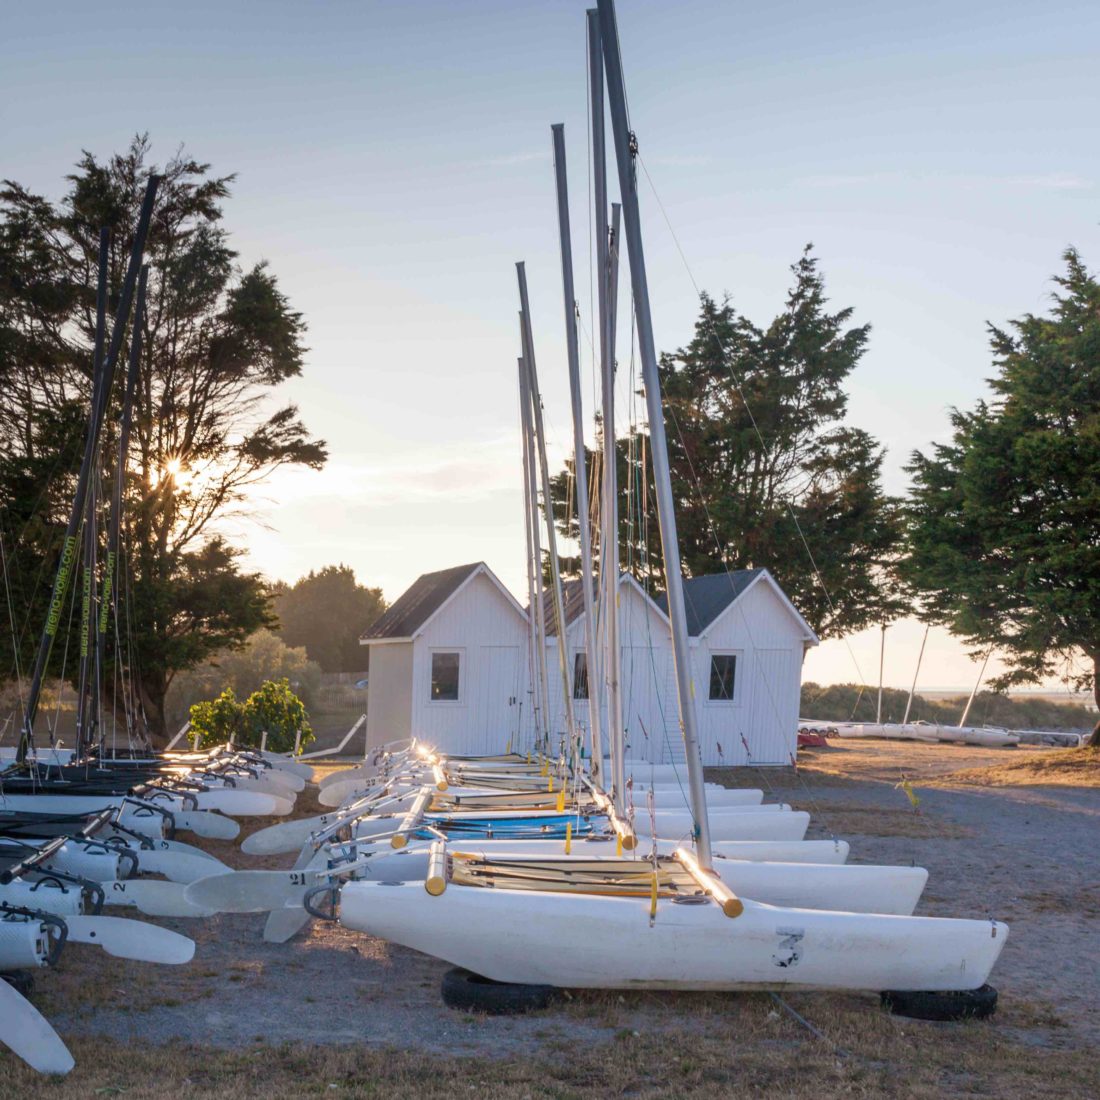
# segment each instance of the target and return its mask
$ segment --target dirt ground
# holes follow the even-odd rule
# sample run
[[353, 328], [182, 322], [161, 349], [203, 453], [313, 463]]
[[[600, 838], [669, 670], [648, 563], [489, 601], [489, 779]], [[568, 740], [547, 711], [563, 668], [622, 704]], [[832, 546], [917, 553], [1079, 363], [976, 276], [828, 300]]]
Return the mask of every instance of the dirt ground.
[[[929, 1025], [885, 1015], [874, 996], [791, 994], [784, 1000], [826, 1036], [817, 1039], [766, 995], [578, 995], [563, 1007], [521, 1018], [484, 1018], [454, 1012], [442, 1006], [437, 989], [445, 964], [334, 925], [316, 922], [285, 946], [262, 942], [262, 917], [221, 915], [204, 921], [162, 921], [197, 940], [196, 957], [187, 967], [152, 967], [105, 958], [92, 948], [72, 946], [57, 971], [42, 973], [34, 999], [79, 1058], [73, 1076], [48, 1088], [0, 1054], [0, 1075], [12, 1071], [9, 1095], [299, 1095], [326, 1094], [434, 1096], [441, 1080], [487, 1096], [728, 1095], [734, 1091], [789, 1096], [1100, 1096], [1100, 1074], [1090, 1053], [1100, 1039], [1094, 1008], [1100, 995], [1100, 866], [1095, 857], [1100, 788], [951, 786], [950, 773], [1002, 764], [1009, 750], [860, 741], [802, 753], [799, 769], [714, 771], [714, 780], [764, 788], [767, 796], [812, 811], [811, 835], [850, 839], [852, 862], [921, 864], [931, 873], [918, 913], [1006, 919], [1012, 932], [992, 979], [1001, 992], [1001, 1009], [990, 1024]], [[289, 865], [290, 856], [258, 861], [225, 842], [208, 844], [219, 859], [238, 867]], [[298, 1065], [298, 1086], [258, 1070], [249, 1050], [268, 1068]], [[317, 812], [307, 787], [295, 812]], [[680, 1064], [683, 1042], [701, 1044], [695, 1056]], [[100, 1043], [132, 1057], [105, 1060]], [[518, 1067], [549, 1066], [530, 1076]], [[245, 833], [268, 823], [245, 821]], [[920, 802], [915, 810], [902, 781]]]

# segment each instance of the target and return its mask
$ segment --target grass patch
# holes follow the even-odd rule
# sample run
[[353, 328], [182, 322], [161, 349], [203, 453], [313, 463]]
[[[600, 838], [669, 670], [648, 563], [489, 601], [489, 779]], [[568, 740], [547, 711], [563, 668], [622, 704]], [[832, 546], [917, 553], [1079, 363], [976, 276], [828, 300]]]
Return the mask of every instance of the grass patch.
[[605, 1007], [616, 1022], [607, 1041], [571, 1043], [560, 1048], [505, 1058], [464, 1057], [369, 1047], [258, 1046], [232, 1051], [178, 1044], [140, 1047], [80, 1039], [71, 1043], [78, 1067], [66, 1079], [43, 1079], [7, 1056], [0, 1056], [6, 1096], [62, 1100], [117, 1094], [137, 1100], [170, 1095], [227, 1100], [262, 1097], [266, 1100], [315, 1096], [408, 1097], [442, 1100], [475, 1093], [480, 1100], [632, 1098], [777, 1095], [794, 1100], [826, 1100], [833, 1097], [931, 1099], [945, 1095], [995, 1096], [1007, 1100], [1100, 1094], [1100, 1065], [1088, 1051], [1061, 1050], [1056, 1032], [1061, 1022], [1043, 1005], [1007, 1003], [993, 1024], [925, 1024], [887, 1015], [869, 995], [789, 995], [788, 1001], [826, 1034], [826, 1043], [812, 1038], [764, 995], [711, 996], [627, 994], [580, 996], [563, 1016]]
[[1085, 747], [1079, 749], [1053, 750], [1015, 755], [1012, 760], [987, 767], [972, 768], [951, 772], [938, 778], [935, 783], [940, 786], [1050, 786], [1088, 788], [1100, 788], [1100, 749]]

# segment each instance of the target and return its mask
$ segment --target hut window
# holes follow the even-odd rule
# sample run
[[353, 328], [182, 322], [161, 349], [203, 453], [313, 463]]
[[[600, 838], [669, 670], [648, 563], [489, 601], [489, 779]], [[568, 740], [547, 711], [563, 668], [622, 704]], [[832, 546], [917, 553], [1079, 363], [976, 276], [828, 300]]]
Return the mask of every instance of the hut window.
[[587, 700], [589, 696], [589, 683], [586, 654], [582, 652], [575, 653], [573, 679], [573, 699], [578, 700]]
[[460, 667], [460, 652], [450, 652], [433, 652], [431, 671], [431, 701], [459, 701]]
[[736, 655], [730, 654], [712, 654], [711, 663], [709, 694], [709, 700], [730, 702], [734, 700], [736, 666]]

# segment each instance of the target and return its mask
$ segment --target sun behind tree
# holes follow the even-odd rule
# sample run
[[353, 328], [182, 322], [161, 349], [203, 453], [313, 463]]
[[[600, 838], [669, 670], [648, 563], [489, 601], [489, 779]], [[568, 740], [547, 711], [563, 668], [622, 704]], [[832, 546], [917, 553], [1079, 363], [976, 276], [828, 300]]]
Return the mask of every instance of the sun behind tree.
[[[248, 513], [247, 491], [283, 465], [323, 466], [326, 446], [310, 436], [293, 404], [272, 405], [274, 390], [303, 371], [305, 323], [262, 262], [242, 271], [222, 220], [233, 176], [212, 176], [210, 166], [179, 152], [165, 166], [145, 256], [150, 267], [148, 306], [124, 506], [125, 622], [120, 627], [140, 708], [154, 736], [164, 735], [164, 699], [174, 676], [271, 623], [266, 585], [259, 575], [241, 571], [238, 551], [223, 535], [225, 518]], [[0, 267], [6, 274], [0, 293], [0, 501], [12, 529], [25, 534], [14, 552], [12, 603], [27, 612], [30, 629], [22, 630], [24, 667], [45, 613], [46, 595], [33, 579], [54, 570], [75, 472], [90, 396], [96, 260], [100, 226], [111, 227], [110, 293], [118, 293], [146, 180], [153, 171], [147, 137], [136, 137], [127, 150], [104, 161], [85, 151], [70, 176], [64, 199], [56, 204], [7, 180], [0, 191]], [[117, 667], [112, 648], [104, 682], [109, 696], [115, 691]], [[110, 455], [119, 394], [107, 418], [105, 453]], [[60, 665], [67, 647], [58, 644], [52, 674], [73, 674]], [[11, 665], [10, 639], [0, 643], [0, 658]]]

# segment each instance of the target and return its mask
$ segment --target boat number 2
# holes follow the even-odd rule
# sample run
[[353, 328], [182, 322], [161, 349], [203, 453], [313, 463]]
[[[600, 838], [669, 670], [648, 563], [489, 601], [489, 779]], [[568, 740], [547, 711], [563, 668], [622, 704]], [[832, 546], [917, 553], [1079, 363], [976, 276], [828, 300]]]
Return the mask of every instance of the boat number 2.
[[780, 927], [776, 929], [776, 934], [779, 938], [777, 951], [772, 955], [773, 963], [780, 968], [789, 968], [797, 965], [802, 956], [802, 949], [800, 945], [806, 932], [803, 928]]

